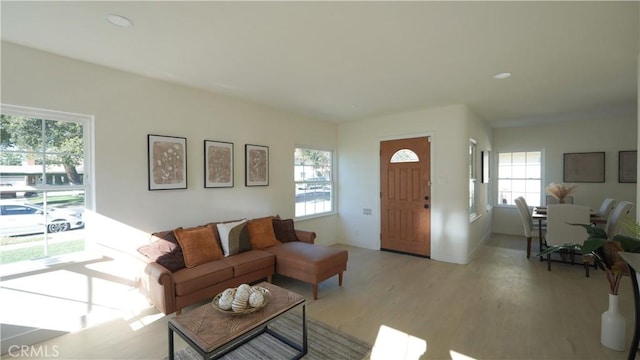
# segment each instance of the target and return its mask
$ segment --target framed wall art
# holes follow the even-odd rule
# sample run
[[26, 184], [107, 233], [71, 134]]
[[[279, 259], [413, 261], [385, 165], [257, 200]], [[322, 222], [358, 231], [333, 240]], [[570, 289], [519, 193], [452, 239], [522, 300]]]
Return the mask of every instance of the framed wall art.
[[180, 137], [156, 135], [148, 134], [148, 190], [155, 190], [187, 189], [187, 160], [186, 137]]
[[204, 188], [222, 188], [234, 186], [234, 147], [233, 143], [208, 140], [204, 140], [204, 172], [205, 176], [204, 183]]
[[245, 147], [245, 186], [269, 186], [269, 148], [265, 146], [246, 144]]
[[637, 183], [637, 151], [619, 151], [619, 162], [618, 181], [621, 183]]
[[601, 183], [605, 182], [605, 152], [587, 152], [583, 153], [564, 153], [563, 166], [563, 182], [576, 183], [582, 182], [585, 183]]

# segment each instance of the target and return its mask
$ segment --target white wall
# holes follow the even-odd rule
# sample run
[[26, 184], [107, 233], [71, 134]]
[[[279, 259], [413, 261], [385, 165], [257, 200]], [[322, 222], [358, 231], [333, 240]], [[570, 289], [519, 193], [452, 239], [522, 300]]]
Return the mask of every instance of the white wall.
[[[637, 150], [637, 114], [618, 114], [620, 115], [599, 116], [589, 119], [534, 126], [513, 128], [499, 128], [493, 130], [494, 148], [494, 155], [500, 152], [542, 150], [544, 159], [543, 187], [552, 182], [563, 183], [563, 154], [575, 152], [605, 152], [605, 183], [577, 183], [577, 189], [574, 195], [574, 203], [585, 205], [597, 210], [604, 198], [611, 197], [621, 200], [636, 201], [636, 183], [618, 183], [618, 151]], [[522, 234], [522, 226], [516, 208], [496, 205], [493, 218], [493, 229], [494, 233]], [[494, 194], [497, 194], [497, 182], [493, 182]]]
[[[337, 149], [337, 124], [313, 120], [219, 95], [155, 80], [7, 43], [2, 43], [2, 103], [91, 115], [95, 115], [95, 181], [96, 191], [94, 220], [104, 220], [93, 225], [94, 235], [110, 242], [136, 243], [147, 240], [147, 232], [201, 224], [206, 222], [278, 214], [285, 218], [294, 217], [293, 154], [295, 143], [329, 149]], [[147, 191], [147, 134], [187, 137], [188, 190]], [[227, 189], [204, 189], [203, 143], [204, 139], [233, 142], [235, 147], [235, 187]], [[246, 143], [270, 146], [270, 178], [268, 187], [244, 187], [244, 147]], [[318, 243], [331, 244], [336, 241], [335, 216], [296, 223], [298, 228], [317, 231]]]
[[468, 137], [477, 141], [477, 175], [478, 179], [477, 192], [477, 212], [479, 217], [474, 219], [470, 225], [470, 232], [469, 241], [470, 253], [472, 253], [480, 247], [484, 241], [488, 239], [492, 231], [492, 209], [490, 206], [490, 183], [482, 183], [481, 161], [482, 151], [492, 151], [492, 133], [490, 128], [477, 116], [467, 109], [467, 125], [469, 130]]
[[[466, 264], [475, 246], [484, 236], [481, 229], [470, 231], [468, 211], [468, 170], [467, 165], [469, 137], [473, 135], [482, 142], [480, 149], [487, 149], [488, 133], [485, 126], [476, 126], [470, 131], [469, 123], [481, 121], [473, 116], [463, 104], [397, 114], [341, 124], [339, 128], [339, 139], [340, 159], [339, 220], [340, 238], [343, 243], [374, 249], [380, 249], [380, 218], [379, 143], [383, 140], [432, 135], [431, 152], [432, 197], [431, 206], [431, 259]], [[372, 215], [363, 215], [363, 208], [372, 209]], [[488, 221], [481, 218], [479, 228], [484, 228]], [[486, 208], [486, 202], [481, 207]]]

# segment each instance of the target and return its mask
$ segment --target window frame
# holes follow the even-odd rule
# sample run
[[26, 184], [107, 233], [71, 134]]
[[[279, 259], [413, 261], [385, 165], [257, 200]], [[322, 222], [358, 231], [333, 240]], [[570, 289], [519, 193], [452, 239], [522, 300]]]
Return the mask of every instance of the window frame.
[[[4, 115], [20, 116], [43, 121], [41, 140], [46, 140], [46, 121], [78, 123], [82, 126], [82, 140], [83, 144], [82, 165], [82, 184], [60, 183], [53, 182], [48, 184], [47, 178], [54, 175], [43, 166], [41, 172], [43, 181], [30, 184], [24, 188], [43, 193], [43, 201], [42, 208], [46, 218], [49, 211], [49, 205], [46, 200], [50, 193], [70, 191], [82, 191], [84, 195], [83, 211], [95, 211], [95, 190], [93, 184], [93, 175], [95, 171], [93, 161], [95, 156], [94, 147], [93, 129], [95, 120], [93, 116], [89, 115], [34, 108], [5, 104], [0, 104], [0, 113]], [[61, 256], [65, 260], [67, 255], [76, 253], [75, 251], [65, 252], [59, 255], [50, 253], [50, 246], [55, 245], [49, 241], [52, 239], [49, 230], [45, 229], [43, 233], [43, 244], [44, 259]], [[50, 155], [56, 154], [56, 151], [49, 151], [43, 146], [42, 151], [33, 151], [22, 149], [17, 149], [12, 153], [19, 154], [34, 154], [45, 159]], [[82, 238], [84, 250], [91, 244], [85, 234]], [[21, 191], [21, 187], [15, 187], [16, 191]], [[83, 220], [83, 226], [87, 224], [86, 220]], [[30, 261], [37, 260], [33, 257]], [[71, 240], [76, 242], [81, 240]]]
[[31, 187], [39, 191], [84, 190], [85, 196], [85, 209], [91, 210], [95, 210], [95, 196], [93, 184], [93, 177], [94, 171], [93, 160], [94, 156], [93, 137], [94, 116], [83, 114], [27, 107], [8, 104], [0, 104], [0, 113], [8, 115], [21, 116], [45, 120], [76, 122], [83, 124], [83, 140], [84, 144], [83, 163], [84, 169], [82, 185], [58, 185], [38, 184]]
[[[335, 179], [336, 175], [336, 151], [332, 149], [328, 149], [319, 147], [303, 145], [295, 145], [294, 150], [294, 215], [294, 220], [302, 220], [316, 218], [333, 215], [337, 214], [336, 205], [336, 183]], [[329, 152], [331, 161], [330, 168], [330, 179], [327, 180], [300, 180], [297, 174], [296, 168], [301, 165], [296, 163], [296, 157], [295, 155], [298, 150], [307, 150]], [[327, 186], [328, 184], [330, 191], [329, 197], [330, 209], [329, 211], [318, 212], [311, 214], [297, 215], [296, 203], [297, 194], [301, 187], [304, 188], [310, 186], [314, 188]], [[311, 178], [315, 179], [316, 177]]]
[[[538, 200], [538, 205], [534, 202], [529, 200], [527, 202], [530, 206], [540, 206], [543, 202], [543, 198], [545, 195], [544, 185], [545, 173], [545, 153], [544, 149], [515, 149], [517, 150], [503, 151], [496, 151], [495, 156], [495, 182], [495, 192], [492, 197], [495, 202], [495, 206], [502, 207], [517, 207], [512, 198], [512, 203], [501, 203], [500, 198], [501, 191], [500, 188], [500, 180], [538, 180], [540, 184]], [[517, 153], [535, 153], [539, 153], [540, 159], [540, 178], [500, 178], [500, 155], [508, 153], [510, 154]]]
[[469, 206], [468, 210], [470, 219], [473, 220], [479, 216], [477, 206], [478, 208], [478, 171], [477, 166], [478, 162], [477, 159], [478, 154], [477, 147], [477, 141], [470, 138], [469, 145]]

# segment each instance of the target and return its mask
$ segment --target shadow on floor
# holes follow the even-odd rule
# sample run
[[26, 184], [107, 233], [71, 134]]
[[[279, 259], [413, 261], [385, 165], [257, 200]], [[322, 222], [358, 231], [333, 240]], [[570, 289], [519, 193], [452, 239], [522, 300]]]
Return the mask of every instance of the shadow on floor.
[[9, 324], [0, 324], [0, 333], [2, 334], [1, 345], [1, 350], [0, 354], [6, 354], [10, 351], [13, 353], [19, 352], [22, 346], [36, 344], [49, 339], [66, 334], [69, 332], [24, 326]]

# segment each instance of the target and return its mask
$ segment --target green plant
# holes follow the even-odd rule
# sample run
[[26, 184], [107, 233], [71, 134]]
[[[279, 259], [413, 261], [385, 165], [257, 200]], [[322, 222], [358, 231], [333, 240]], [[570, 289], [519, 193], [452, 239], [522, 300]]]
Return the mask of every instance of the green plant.
[[636, 238], [640, 238], [640, 223], [639, 223], [632, 218], [628, 216], [625, 216], [622, 220], [622, 228], [624, 229], [625, 233], [632, 235]]
[[[561, 245], [549, 246], [537, 256], [542, 256], [568, 249], [572, 249], [579, 250], [583, 256], [592, 256], [597, 266], [601, 269], [605, 271], [606, 277], [609, 283], [609, 290], [611, 294], [617, 295], [622, 276], [629, 275], [628, 266], [619, 255], [620, 251], [640, 253], [640, 238], [624, 235], [615, 235], [611, 240], [604, 230], [592, 224], [571, 224], [569, 225], [580, 226], [586, 229], [588, 236], [586, 240], [581, 244], [573, 244], [569, 243]], [[628, 231], [634, 235], [640, 233], [640, 226], [634, 221], [633, 227], [639, 232]]]

